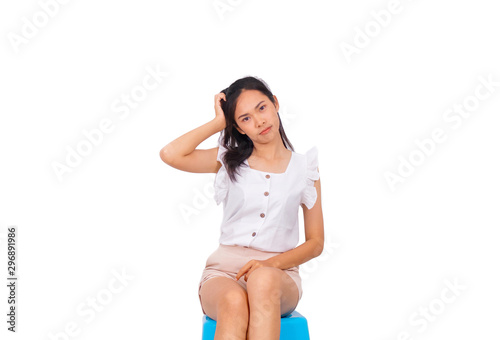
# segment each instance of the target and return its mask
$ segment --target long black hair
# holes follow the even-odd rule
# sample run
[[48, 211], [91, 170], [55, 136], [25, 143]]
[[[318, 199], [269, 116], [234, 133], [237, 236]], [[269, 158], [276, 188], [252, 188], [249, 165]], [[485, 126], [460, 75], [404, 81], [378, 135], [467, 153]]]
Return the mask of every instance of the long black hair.
[[[269, 87], [263, 80], [252, 76], [248, 76], [237, 80], [221, 92], [225, 94], [226, 100], [220, 100], [222, 110], [223, 110], [226, 122], [226, 128], [220, 133], [224, 135], [223, 142], [224, 146], [228, 150], [224, 155], [223, 160], [229, 176], [232, 181], [236, 181], [235, 174], [239, 174], [238, 167], [242, 164], [246, 166], [244, 162], [252, 153], [254, 145], [251, 139], [245, 134], [241, 134], [236, 128], [237, 124], [234, 117], [237, 101], [240, 95], [243, 90], [257, 90], [266, 95], [273, 104], [276, 104], [272, 93]], [[285, 148], [295, 151], [292, 145], [288, 139], [284, 130], [283, 125], [278, 112], [279, 124], [279, 132]]]

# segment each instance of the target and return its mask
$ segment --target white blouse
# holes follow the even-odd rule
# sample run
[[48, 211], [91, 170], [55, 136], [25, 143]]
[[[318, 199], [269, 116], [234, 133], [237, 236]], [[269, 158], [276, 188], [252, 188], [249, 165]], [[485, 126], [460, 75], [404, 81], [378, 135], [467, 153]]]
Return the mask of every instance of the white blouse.
[[274, 173], [251, 169], [248, 165], [248, 161], [243, 162], [248, 166], [239, 166], [240, 175], [236, 174], [237, 182], [233, 183], [230, 179], [223, 162], [223, 154], [227, 150], [222, 144], [222, 135], [219, 139], [219, 146], [217, 159], [222, 165], [216, 175], [214, 183], [214, 198], [218, 206], [223, 201], [223, 218], [219, 243], [226, 245], [239, 245], [264, 251], [277, 252], [284, 252], [296, 247], [299, 240], [299, 231], [298, 212], [300, 204], [304, 204], [309, 210], [313, 207], [317, 198], [317, 192], [313, 182], [319, 179], [317, 147], [313, 147], [303, 155], [293, 152], [285, 173]]

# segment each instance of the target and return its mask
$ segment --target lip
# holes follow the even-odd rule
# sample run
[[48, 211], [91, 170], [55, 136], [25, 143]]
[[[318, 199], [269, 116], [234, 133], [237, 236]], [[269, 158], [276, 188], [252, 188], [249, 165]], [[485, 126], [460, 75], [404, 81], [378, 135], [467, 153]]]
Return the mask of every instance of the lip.
[[269, 127], [262, 131], [261, 132], [260, 134], [262, 135], [267, 134], [270, 130], [272, 126]]

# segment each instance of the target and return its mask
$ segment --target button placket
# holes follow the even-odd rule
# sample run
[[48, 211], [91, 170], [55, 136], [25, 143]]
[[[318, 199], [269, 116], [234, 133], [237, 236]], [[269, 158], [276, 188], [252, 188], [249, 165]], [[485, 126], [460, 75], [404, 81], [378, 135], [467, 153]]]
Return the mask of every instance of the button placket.
[[[264, 191], [264, 196], [269, 196], [269, 193], [270, 181], [267, 181], [266, 185], [267, 189], [268, 190]], [[264, 218], [265, 216], [265, 212], [267, 211], [268, 201], [266, 203], [266, 211], [262, 212], [260, 215], [261, 218]], [[267, 174], [266, 173], [265, 178], [269, 180], [271, 175]]]
[[[269, 197], [270, 192], [269, 187], [270, 189], [270, 182], [269, 180], [271, 176], [268, 174], [266, 174], [265, 177], [267, 182], [266, 185], [266, 190], [264, 190], [263, 194], [265, 197], [265, 198]], [[263, 212], [261, 212], [259, 216], [263, 219], [262, 221], [262, 225], [265, 221], [264, 219], [266, 216], [267, 208], [269, 203], [268, 199], [266, 203], [265, 201], [265, 208]], [[255, 237], [257, 234], [258, 233], [254, 231], [251, 235], [253, 237]]]

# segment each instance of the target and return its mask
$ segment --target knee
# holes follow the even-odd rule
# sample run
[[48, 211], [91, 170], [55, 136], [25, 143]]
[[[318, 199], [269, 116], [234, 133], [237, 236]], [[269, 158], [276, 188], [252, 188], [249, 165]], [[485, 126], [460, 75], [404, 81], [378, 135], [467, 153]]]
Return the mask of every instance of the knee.
[[243, 290], [233, 290], [228, 291], [224, 293], [218, 304], [217, 311], [218, 316], [223, 315], [228, 315], [232, 316], [237, 315], [244, 316], [248, 316], [248, 308], [249, 310], [247, 293]]
[[279, 299], [281, 296], [280, 281], [282, 277], [281, 269], [272, 267], [260, 267], [252, 272], [248, 278], [247, 283], [247, 289], [249, 294], [265, 295]]

